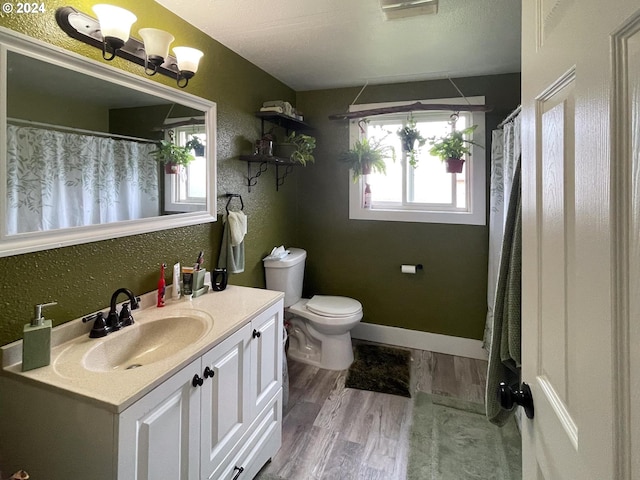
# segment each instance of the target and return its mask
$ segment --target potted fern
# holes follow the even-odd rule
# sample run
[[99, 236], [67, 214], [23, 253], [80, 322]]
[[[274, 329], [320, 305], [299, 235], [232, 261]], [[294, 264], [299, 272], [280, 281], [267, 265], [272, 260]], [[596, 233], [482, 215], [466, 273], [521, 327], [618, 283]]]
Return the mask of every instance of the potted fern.
[[464, 159], [461, 158], [465, 155], [471, 155], [471, 145], [482, 146], [465, 137], [470, 136], [478, 126], [474, 125], [462, 130], [454, 130], [450, 133], [441, 137], [431, 137], [428, 139], [431, 146], [429, 152], [432, 156], [436, 156], [446, 163], [447, 173], [461, 173], [464, 165]]
[[419, 148], [423, 146], [427, 139], [425, 139], [417, 128], [416, 122], [411, 115], [406, 125], [397, 131], [397, 134], [401, 141], [403, 151], [409, 155], [409, 163], [413, 168], [417, 167], [418, 162], [417, 155]]
[[189, 151], [193, 151], [196, 156], [200, 157], [204, 156], [205, 146], [202, 142], [200, 138], [192, 134], [191, 140], [186, 142], [185, 146]]
[[165, 173], [170, 174], [174, 174], [179, 172], [181, 166], [187, 166], [194, 158], [190, 148], [179, 146], [170, 141], [164, 140], [160, 140], [157, 145], [157, 149], [151, 152], [152, 155], [158, 163], [163, 164], [165, 168]]
[[351, 170], [354, 183], [357, 182], [360, 176], [369, 174], [375, 172], [386, 174], [386, 160], [391, 159], [395, 162], [395, 151], [391, 145], [383, 145], [383, 139], [371, 138], [366, 138], [356, 141], [351, 149], [341, 154], [339, 160], [347, 165]]

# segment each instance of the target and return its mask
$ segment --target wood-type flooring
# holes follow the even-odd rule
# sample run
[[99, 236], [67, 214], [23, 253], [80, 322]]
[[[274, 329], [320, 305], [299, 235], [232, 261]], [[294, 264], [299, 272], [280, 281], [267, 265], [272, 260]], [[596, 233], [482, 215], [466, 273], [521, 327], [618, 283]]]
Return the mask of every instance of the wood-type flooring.
[[[288, 360], [290, 386], [289, 401], [284, 411], [282, 447], [270, 463], [265, 466], [256, 479], [318, 480], [406, 480], [409, 438], [412, 417], [413, 399], [392, 395], [345, 388], [346, 371], [329, 371]], [[420, 391], [459, 398], [483, 404], [487, 365], [485, 361], [411, 349], [411, 392]]]

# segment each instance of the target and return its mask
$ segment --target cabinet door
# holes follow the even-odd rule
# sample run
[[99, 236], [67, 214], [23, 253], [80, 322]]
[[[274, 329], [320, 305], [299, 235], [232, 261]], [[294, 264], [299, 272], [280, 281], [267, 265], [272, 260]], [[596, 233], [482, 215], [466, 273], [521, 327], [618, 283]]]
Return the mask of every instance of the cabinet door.
[[119, 417], [118, 452], [118, 478], [124, 480], [197, 480], [199, 476], [199, 453], [200, 431], [199, 427], [200, 409], [200, 390], [192, 384], [194, 375], [201, 373], [200, 360], [196, 360], [156, 388], [123, 412]]
[[251, 406], [249, 399], [249, 375], [251, 358], [249, 348], [251, 337], [251, 325], [248, 324], [215, 347], [202, 357], [202, 375], [207, 367], [214, 375], [206, 377], [202, 390], [201, 439], [201, 460], [202, 478], [209, 478], [224, 459], [230, 453], [247, 429], [250, 422]]
[[280, 301], [255, 318], [252, 323], [251, 355], [252, 359], [251, 378], [251, 393], [253, 416], [258, 415], [267, 405], [281, 387], [282, 379], [283, 345], [283, 302]]

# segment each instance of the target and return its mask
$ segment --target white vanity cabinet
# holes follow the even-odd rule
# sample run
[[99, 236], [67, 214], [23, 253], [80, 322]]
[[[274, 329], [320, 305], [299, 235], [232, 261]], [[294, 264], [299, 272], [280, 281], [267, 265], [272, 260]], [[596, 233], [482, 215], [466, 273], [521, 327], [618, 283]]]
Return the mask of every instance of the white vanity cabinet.
[[281, 443], [282, 303], [278, 302], [152, 391], [119, 415], [118, 454], [118, 479], [152, 480], [251, 479], [279, 448]]
[[[26, 382], [17, 365], [10, 374], [0, 375], [0, 470], [3, 474], [23, 468], [34, 478], [65, 480], [69, 478], [90, 478], [94, 480], [251, 480], [280, 447], [282, 422], [283, 302], [280, 295], [274, 298], [274, 292], [229, 286], [225, 295], [204, 297], [193, 307], [213, 311], [214, 322], [224, 322], [228, 312], [242, 312], [230, 335], [226, 333], [202, 347], [187, 365], [158, 384], [132, 403], [101, 403], [98, 399], [64, 391], [33, 379]], [[129, 373], [95, 373], [91, 378], [102, 379], [100, 391], [112, 392], [119, 389]], [[57, 373], [53, 365], [26, 373], [46, 380]], [[146, 375], [141, 366], [131, 375]], [[96, 340], [83, 339], [87, 345]]]

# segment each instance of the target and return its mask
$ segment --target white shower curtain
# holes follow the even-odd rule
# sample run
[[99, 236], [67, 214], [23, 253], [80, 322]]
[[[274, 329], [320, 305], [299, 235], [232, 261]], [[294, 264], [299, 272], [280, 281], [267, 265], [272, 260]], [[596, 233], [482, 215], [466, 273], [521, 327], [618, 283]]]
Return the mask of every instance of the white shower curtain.
[[149, 153], [156, 148], [154, 144], [62, 132], [38, 128], [7, 125], [7, 235], [104, 223], [157, 216], [160, 211], [158, 196], [158, 166]]
[[488, 277], [488, 290], [487, 295], [488, 309], [483, 341], [483, 348], [489, 352], [492, 335], [494, 305], [506, 216], [513, 178], [516, 165], [521, 152], [520, 121], [520, 114], [517, 114], [514, 119], [506, 123], [503, 128], [492, 131], [490, 196]]

